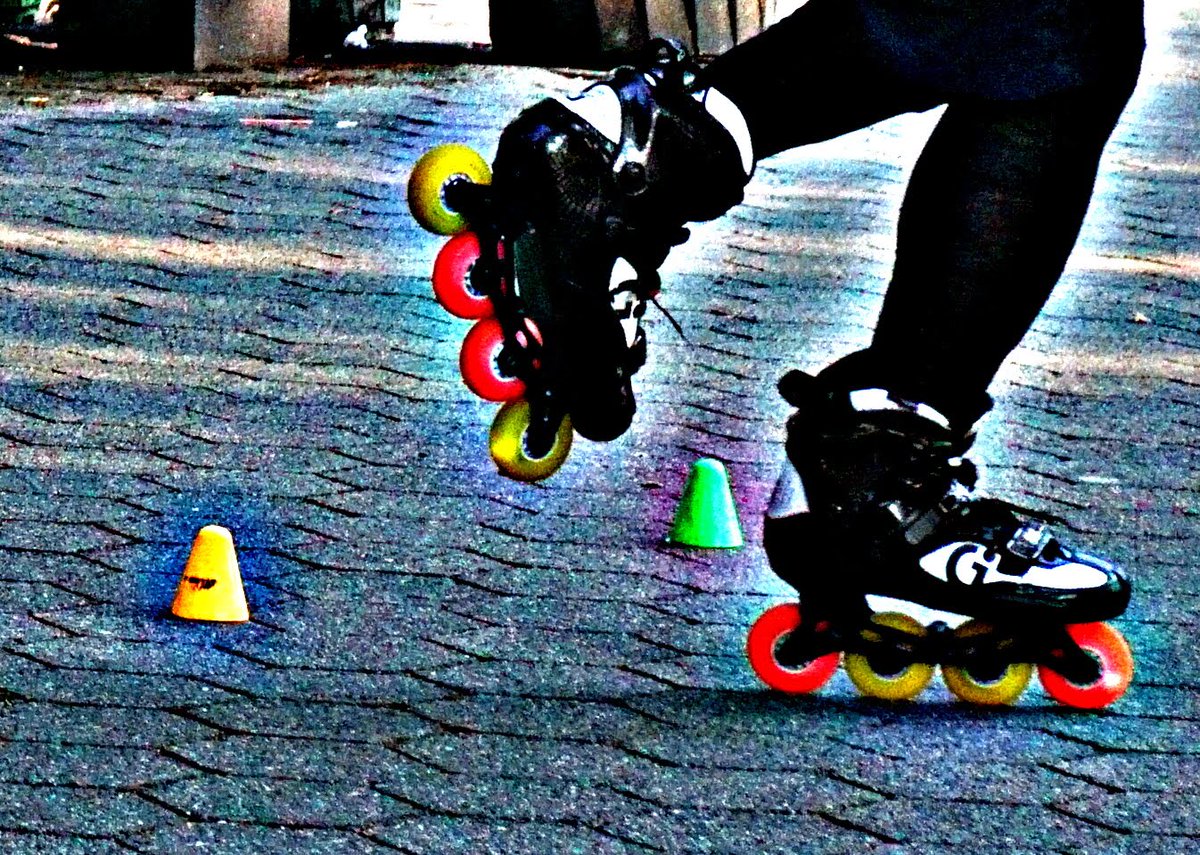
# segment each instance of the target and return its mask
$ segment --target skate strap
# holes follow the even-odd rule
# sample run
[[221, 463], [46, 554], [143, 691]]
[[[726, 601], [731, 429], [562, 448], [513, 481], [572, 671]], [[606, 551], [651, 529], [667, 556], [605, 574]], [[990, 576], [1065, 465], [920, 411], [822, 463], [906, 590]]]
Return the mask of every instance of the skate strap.
[[[1001, 531], [1007, 529], [1010, 533], [1001, 539], [1009, 553], [1031, 564], [1040, 561], [1050, 545], [1059, 541], [1050, 526], [1065, 526], [1065, 520], [1055, 515], [1026, 508], [999, 499], [975, 497], [968, 488], [954, 481], [945, 497], [933, 507], [922, 510], [913, 510], [898, 502], [891, 502], [884, 506], [900, 525], [906, 540], [914, 546], [920, 547], [952, 517], [969, 512], [977, 517], [981, 514]], [[1001, 520], [1009, 521], [1006, 526]]]
[[676, 41], [660, 38], [652, 41], [647, 50], [650, 59], [642, 68], [624, 67], [617, 69], [608, 85], [615, 91], [621, 105], [622, 127], [617, 156], [613, 166], [614, 172], [627, 192], [635, 195], [645, 188], [645, 175], [656, 119], [653, 90], [659, 90], [677, 97], [686, 93], [694, 80], [696, 68], [685, 48]]
[[971, 492], [966, 486], [956, 481], [952, 481], [944, 497], [931, 507], [921, 508], [914, 508], [900, 501], [888, 502], [882, 506], [898, 523], [905, 538], [911, 545], [919, 547], [938, 530], [942, 527], [943, 522], [958, 511], [965, 504], [972, 501]]
[[621, 137], [613, 169], [621, 188], [634, 196], [646, 188], [646, 169], [654, 123], [654, 113], [650, 91], [650, 84], [643, 73], [631, 68], [619, 69], [611, 84], [621, 104]]

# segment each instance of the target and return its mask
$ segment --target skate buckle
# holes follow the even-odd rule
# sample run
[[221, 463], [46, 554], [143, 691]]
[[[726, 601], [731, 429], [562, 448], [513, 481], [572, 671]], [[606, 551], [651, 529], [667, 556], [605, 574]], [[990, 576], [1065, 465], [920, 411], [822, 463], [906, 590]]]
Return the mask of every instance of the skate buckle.
[[1032, 521], [1024, 524], [1015, 531], [1007, 546], [1008, 551], [1012, 554], [1031, 564], [1039, 561], [1046, 547], [1052, 539], [1052, 534], [1047, 525], [1039, 521]]

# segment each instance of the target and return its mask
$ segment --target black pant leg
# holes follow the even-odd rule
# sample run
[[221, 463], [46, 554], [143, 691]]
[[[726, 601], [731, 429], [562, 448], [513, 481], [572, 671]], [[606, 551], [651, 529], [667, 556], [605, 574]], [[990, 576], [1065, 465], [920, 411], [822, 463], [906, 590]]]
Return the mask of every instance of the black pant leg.
[[950, 103], [917, 163], [902, 206], [894, 270], [871, 347], [876, 361], [909, 378], [905, 385], [926, 402], [977, 417], [988, 386], [1003, 360], [1026, 333], [1065, 267], [1089, 205], [1102, 151], [1135, 84], [1136, 64], [1129, 73], [1088, 88], [1025, 102], [1003, 102], [963, 99]]
[[880, 54], [863, 31], [861, 19], [847, 0], [813, 0], [791, 15], [714, 60], [701, 74], [701, 85], [716, 87], [736, 104], [747, 121], [758, 160], [800, 145], [822, 141], [865, 127], [898, 114], [931, 109], [945, 100], [928, 88], [910, 83], [882, 67]]

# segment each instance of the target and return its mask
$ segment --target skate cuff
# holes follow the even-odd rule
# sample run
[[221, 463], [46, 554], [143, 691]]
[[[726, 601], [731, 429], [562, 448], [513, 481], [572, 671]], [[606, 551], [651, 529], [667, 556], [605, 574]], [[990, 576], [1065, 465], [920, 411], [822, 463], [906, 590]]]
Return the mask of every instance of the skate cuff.
[[755, 163], [753, 144], [749, 128], [741, 111], [734, 102], [718, 90], [711, 87], [703, 92], [702, 102], [708, 112], [733, 138], [740, 156], [743, 170], [748, 178], [753, 174]]
[[948, 431], [953, 430], [950, 420], [940, 412], [929, 405], [894, 397], [885, 389], [873, 388], [850, 391], [849, 396], [851, 406], [855, 412], [862, 413], [890, 411], [914, 413]]

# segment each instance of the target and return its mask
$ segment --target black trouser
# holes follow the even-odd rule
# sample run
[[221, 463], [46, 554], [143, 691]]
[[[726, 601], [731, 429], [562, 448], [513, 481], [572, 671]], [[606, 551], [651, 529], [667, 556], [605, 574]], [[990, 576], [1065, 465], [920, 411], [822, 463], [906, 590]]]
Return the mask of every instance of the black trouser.
[[[864, 27], [853, 0], [815, 0], [789, 18], [714, 61], [704, 73], [704, 81], [730, 97], [744, 113], [759, 159], [796, 146], [827, 139], [898, 114], [948, 105], [914, 169], [900, 213], [895, 266], [870, 350], [855, 359], [863, 379], [935, 406], [962, 424], [973, 422], [990, 405], [986, 390], [1000, 365], [1028, 329], [1063, 271], [1088, 207], [1101, 153], [1137, 81], [1142, 43], [1139, 30], [1109, 44], [1109, 54], [1063, 88], [1019, 93], [1019, 98], [981, 97], [960, 89], [965, 75], [946, 74], [952, 85], [942, 87], [921, 68], [908, 75]], [[1034, 68], [1030, 80], [1052, 79]]]

